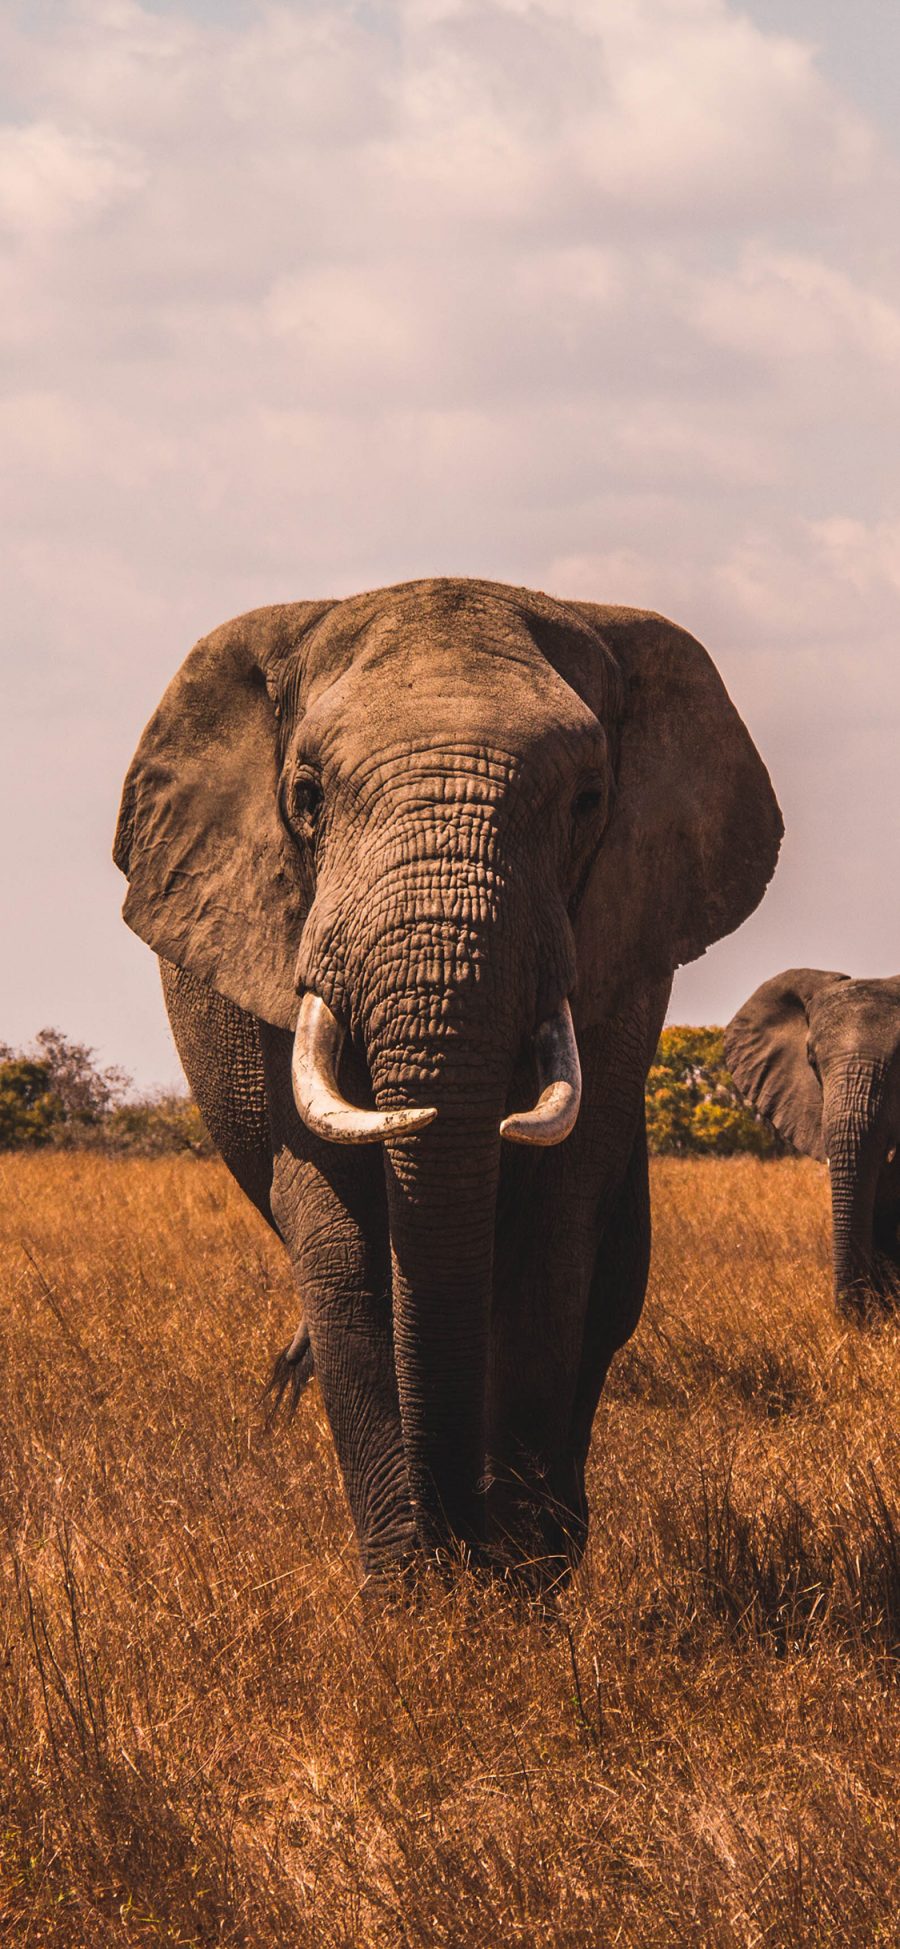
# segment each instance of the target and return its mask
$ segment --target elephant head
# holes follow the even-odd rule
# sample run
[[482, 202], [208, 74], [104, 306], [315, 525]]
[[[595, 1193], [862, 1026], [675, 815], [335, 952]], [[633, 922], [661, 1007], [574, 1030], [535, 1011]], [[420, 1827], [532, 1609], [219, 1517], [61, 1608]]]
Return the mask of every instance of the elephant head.
[[796, 1150], [829, 1163], [833, 1219], [835, 1292], [839, 1305], [864, 1307], [868, 1296], [888, 1294], [900, 1268], [898, 1229], [900, 1219], [900, 979], [854, 980], [841, 973], [793, 968], [760, 985], [725, 1030], [726, 1057], [739, 1088]]
[[558, 1144], [579, 1114], [576, 1032], [609, 1019], [636, 986], [659, 981], [742, 921], [759, 900], [775, 864], [782, 824], [766, 772], [704, 649], [662, 618], [476, 582], [438, 579], [333, 603], [286, 605], [231, 622], [194, 648], [143, 735], [124, 792], [115, 857], [130, 881], [124, 916], [160, 956], [183, 967], [267, 1023], [294, 1031], [294, 1090], [299, 1113], [317, 1144], [382, 1142], [392, 1266], [394, 1353], [411, 1496], [422, 1536], [469, 1535], [484, 1461], [487, 1340], [498, 1176], [503, 1142]]

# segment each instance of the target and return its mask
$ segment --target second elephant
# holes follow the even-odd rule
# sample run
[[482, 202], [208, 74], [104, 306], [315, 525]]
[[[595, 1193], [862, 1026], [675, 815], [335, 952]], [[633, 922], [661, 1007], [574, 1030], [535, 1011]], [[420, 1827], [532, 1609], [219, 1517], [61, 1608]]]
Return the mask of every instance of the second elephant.
[[888, 1300], [900, 1287], [900, 977], [858, 980], [837, 972], [802, 968], [787, 970], [761, 985], [732, 1019], [725, 1032], [725, 1055], [739, 1089], [797, 1151], [829, 1163], [833, 1222], [833, 1261], [835, 1296], [840, 1307], [863, 1312], [871, 1299]]

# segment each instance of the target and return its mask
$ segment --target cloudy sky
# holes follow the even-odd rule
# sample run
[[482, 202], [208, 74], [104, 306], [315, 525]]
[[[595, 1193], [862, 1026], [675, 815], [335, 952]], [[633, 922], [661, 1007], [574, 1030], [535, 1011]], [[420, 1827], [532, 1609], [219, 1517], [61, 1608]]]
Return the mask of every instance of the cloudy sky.
[[761, 978], [792, 962], [877, 974], [900, 970], [897, 779], [900, 726], [900, 283], [896, 128], [900, 14], [889, 0], [392, 0], [144, 0], [0, 0], [0, 301], [4, 700], [0, 762], [3, 934], [1, 1039], [18, 1042], [54, 1022], [153, 1084], [177, 1075], [150, 954], [118, 919], [123, 886], [108, 858], [121, 780], [141, 726], [191, 642], [226, 616], [268, 601], [334, 595], [433, 572], [472, 574], [664, 610], [706, 641], [771, 768], [789, 829], [775, 884], [751, 923], [677, 978], [674, 1019], [723, 1021]]

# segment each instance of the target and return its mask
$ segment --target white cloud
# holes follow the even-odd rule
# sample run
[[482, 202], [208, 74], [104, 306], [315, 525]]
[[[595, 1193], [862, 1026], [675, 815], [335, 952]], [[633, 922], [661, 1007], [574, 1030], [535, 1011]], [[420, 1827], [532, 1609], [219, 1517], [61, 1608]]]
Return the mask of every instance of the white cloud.
[[127, 144], [60, 129], [51, 122], [41, 120], [19, 127], [0, 128], [0, 232], [8, 230], [31, 243], [49, 233], [84, 229], [142, 184], [143, 174]]
[[834, 711], [836, 727], [846, 703], [841, 694], [841, 672], [851, 662], [862, 685], [876, 687], [889, 713], [885, 724], [893, 736], [892, 714], [900, 708], [900, 670], [897, 653], [897, 597], [900, 592], [900, 518], [871, 523], [840, 514], [817, 521], [790, 520], [777, 532], [762, 526], [749, 528], [731, 544], [714, 568], [710, 580], [721, 604], [748, 639], [776, 647], [781, 658], [802, 658], [811, 647], [832, 671], [834, 686], [825, 682], [816, 709], [826, 715]]
[[832, 580], [843, 584], [854, 598], [862, 598], [872, 604], [883, 602], [885, 595], [900, 594], [900, 517], [871, 524], [846, 516], [838, 516], [810, 524], [811, 535], [820, 548]]
[[[130, 0], [73, 0], [37, 10], [21, 0], [0, 21], [9, 122], [0, 129], [0, 333], [10, 372], [0, 408], [0, 521], [8, 555], [7, 652], [24, 685], [31, 739], [40, 663], [55, 701], [39, 795], [27, 779], [47, 873], [84, 887], [83, 966], [93, 965], [96, 937], [118, 941], [116, 879], [97, 863], [135, 733], [192, 636], [243, 606], [293, 595], [329, 594], [432, 570], [487, 574], [668, 609], [710, 642], [743, 709], [786, 770], [795, 764], [789, 735], [815, 683], [817, 740], [841, 750], [848, 643], [869, 674], [854, 690], [869, 727], [863, 799], [881, 790], [896, 735], [895, 625], [900, 523], [897, 440], [900, 279], [885, 242], [895, 226], [897, 162], [797, 39], [762, 31], [734, 0], [377, 0], [248, 5], [235, 17], [185, 4], [156, 11]], [[82, 999], [70, 1025], [126, 1056], [158, 1019], [154, 989], [136, 949], [122, 994], [97, 1003], [86, 977], [54, 1001], [53, 971], [19, 970], [20, 1034]], [[87, 794], [92, 852], [66, 853], [55, 837], [78, 794]], [[792, 917], [773, 902], [752, 925], [785, 961]], [[811, 886], [826, 873], [801, 802], [792, 809]], [[813, 808], [825, 790], [811, 765], [801, 773]], [[877, 944], [853, 909], [860, 955]], [[864, 809], [842, 843], [863, 846]]]
[[872, 287], [822, 259], [796, 253], [777, 252], [751, 244], [732, 273], [713, 277], [698, 285], [692, 309], [697, 327], [712, 343], [780, 365], [787, 375], [799, 364], [811, 368], [839, 359], [863, 360], [900, 370], [900, 304], [886, 300]]

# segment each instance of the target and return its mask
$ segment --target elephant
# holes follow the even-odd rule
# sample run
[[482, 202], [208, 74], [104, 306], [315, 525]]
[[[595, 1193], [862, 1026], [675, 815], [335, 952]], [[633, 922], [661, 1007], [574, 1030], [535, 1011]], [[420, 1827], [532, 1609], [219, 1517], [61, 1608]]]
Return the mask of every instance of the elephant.
[[796, 1151], [829, 1163], [832, 1211], [834, 1296], [839, 1310], [856, 1317], [869, 1311], [872, 1300], [887, 1301], [900, 1290], [900, 977], [858, 980], [838, 972], [801, 968], [787, 970], [759, 986], [724, 1030], [726, 1060], [739, 1089]]
[[367, 1579], [459, 1559], [509, 1577], [525, 1563], [548, 1585], [578, 1564], [588, 1528], [584, 1473], [593, 1418], [611, 1358], [637, 1325], [647, 1280], [650, 1232], [644, 1088], [676, 967], [740, 924], [760, 900], [775, 865], [783, 825], [768, 774], [705, 649], [662, 616], [474, 580], [438, 577], [339, 600], [289, 603], [254, 611], [224, 625], [193, 648], [144, 732], [125, 782], [114, 856], [129, 882], [123, 917], [158, 956], [175, 1043], [206, 1123], [232, 1173], [287, 1246], [305, 1318], [279, 1366], [300, 1384], [315, 1367]]

